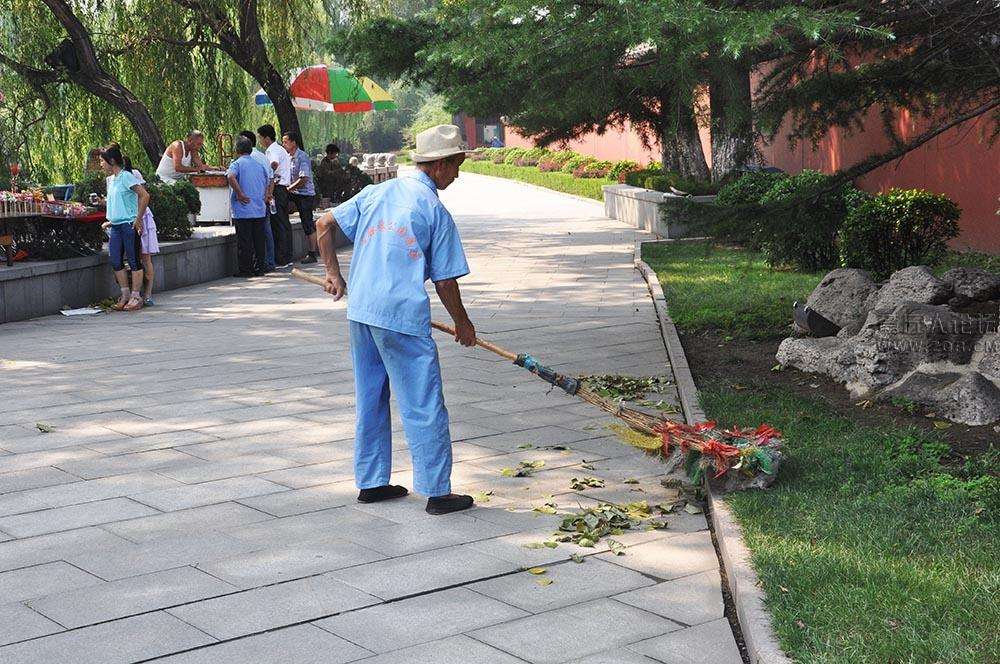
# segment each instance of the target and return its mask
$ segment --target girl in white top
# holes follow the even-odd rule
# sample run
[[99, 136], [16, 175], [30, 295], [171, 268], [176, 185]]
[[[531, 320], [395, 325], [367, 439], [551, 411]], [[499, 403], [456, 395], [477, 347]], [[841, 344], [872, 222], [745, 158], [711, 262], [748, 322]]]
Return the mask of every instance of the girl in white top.
[[[140, 241], [141, 245], [137, 252], [143, 265], [145, 285], [143, 298], [145, 306], [153, 306], [152, 293], [154, 278], [154, 267], [151, 255], [159, 253], [157, 230], [154, 218], [151, 210], [148, 205], [142, 220], [143, 226]], [[134, 167], [132, 172], [140, 184], [146, 184], [142, 174]]]
[[164, 152], [156, 170], [156, 174], [164, 183], [173, 184], [180, 175], [204, 171], [208, 169], [202, 162], [199, 152], [204, 143], [204, 134], [196, 129], [189, 133], [185, 139], [173, 142]]

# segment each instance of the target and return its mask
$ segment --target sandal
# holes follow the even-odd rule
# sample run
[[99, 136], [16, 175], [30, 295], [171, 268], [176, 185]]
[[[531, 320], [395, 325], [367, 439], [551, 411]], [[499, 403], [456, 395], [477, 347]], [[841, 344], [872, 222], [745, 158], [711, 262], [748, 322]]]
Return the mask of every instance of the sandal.
[[143, 302], [141, 298], [136, 297], [132, 297], [125, 306], [124, 309], [126, 311], [136, 311], [140, 310], [143, 306]]
[[120, 298], [115, 304], [111, 306], [111, 309], [117, 311], [121, 311], [125, 309], [130, 300], [126, 298]]

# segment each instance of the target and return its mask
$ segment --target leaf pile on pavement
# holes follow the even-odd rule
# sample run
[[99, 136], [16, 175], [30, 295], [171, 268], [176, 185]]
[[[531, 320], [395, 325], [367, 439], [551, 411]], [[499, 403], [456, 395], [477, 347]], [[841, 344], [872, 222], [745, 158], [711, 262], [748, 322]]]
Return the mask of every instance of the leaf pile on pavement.
[[583, 490], [589, 488], [601, 488], [605, 486], [605, 480], [592, 477], [585, 477], [581, 479], [575, 478], [571, 478], [571, 490]]
[[592, 391], [604, 397], [635, 402], [641, 400], [648, 394], [657, 392], [661, 389], [672, 386], [670, 381], [663, 377], [637, 377], [605, 374], [581, 376], [581, 381]]
[[[604, 536], [620, 536], [625, 530], [646, 530], [666, 528], [666, 523], [658, 518], [645, 500], [621, 505], [611, 503], [599, 502], [597, 506], [568, 515], [563, 519], [558, 532], [554, 534], [553, 539], [558, 542], [572, 542], [582, 547], [594, 547]], [[609, 540], [609, 548], [617, 555], [624, 555], [624, 545], [614, 540]]]
[[516, 468], [512, 468], [508, 467], [502, 468], [500, 474], [505, 477], [528, 477], [532, 475], [535, 470], [544, 466], [545, 462], [542, 460], [537, 460], [533, 461], [521, 461]]

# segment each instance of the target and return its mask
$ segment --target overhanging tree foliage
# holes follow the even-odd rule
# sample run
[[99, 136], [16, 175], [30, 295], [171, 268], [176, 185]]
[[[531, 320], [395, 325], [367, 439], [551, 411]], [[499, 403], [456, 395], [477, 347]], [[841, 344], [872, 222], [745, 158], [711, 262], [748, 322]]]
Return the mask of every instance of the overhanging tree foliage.
[[648, 143], [659, 142], [665, 167], [690, 177], [707, 178], [709, 173], [698, 133], [698, 124], [709, 120], [695, 108], [706, 83], [715, 82], [714, 152], [717, 177], [748, 159], [753, 141], [748, 105], [749, 73], [754, 53], [781, 55], [804, 43], [818, 44], [823, 36], [859, 30], [854, 14], [827, 7], [777, 2], [711, 2], [700, 0], [597, 0], [592, 3], [566, 0], [459, 0], [446, 3], [409, 19], [387, 16], [366, 19], [354, 27], [345, 41], [352, 59], [362, 71], [428, 84], [446, 96], [454, 107], [479, 115], [503, 114], [526, 135], [544, 144], [576, 138], [590, 132], [604, 133], [609, 127], [633, 126]]
[[[172, 140], [197, 127], [211, 134], [221, 130], [230, 132], [276, 120], [272, 107], [254, 108], [251, 96], [259, 85], [216, 44], [189, 43], [200, 38], [209, 41], [214, 34], [187, 9], [174, 2], [158, 0], [105, 0], [70, 3], [91, 41], [99, 65], [147, 108], [159, 135]], [[0, 103], [0, 157], [17, 157], [27, 172], [42, 182], [78, 178], [88, 149], [116, 139], [144, 172], [157, 162], [163, 145], [153, 154], [122, 110], [72, 82], [65, 70], [50, 68], [44, 61], [68, 35], [43, 0], [0, 0], [0, 56], [0, 88], [6, 100]], [[268, 58], [275, 69], [286, 74], [295, 66], [318, 60], [312, 35], [323, 34], [326, 23], [320, 6], [312, 0], [268, 0], [260, 2], [258, 31], [264, 41]], [[235, 10], [234, 3], [219, 3]]]
[[[884, 0], [876, 3], [865, 0], [843, 0], [825, 3], [857, 14], [862, 22], [893, 34], [894, 40], [874, 39], [863, 33], [834, 33], [821, 49], [800, 45], [785, 57], [773, 59], [758, 91], [758, 117], [761, 130], [772, 138], [784, 125], [792, 140], [820, 141], [834, 126], [851, 131], [860, 129], [871, 113], [878, 113], [889, 148], [843, 170], [843, 179], [859, 176], [903, 156], [946, 131], [976, 118], [986, 118], [992, 141], [1000, 131], [1000, 3], [995, 0]], [[900, 131], [903, 115], [921, 119], [921, 128], [913, 134]]]
[[0, 64], [4, 64], [26, 80], [31, 87], [38, 92], [38, 98], [48, 105], [49, 99], [44, 87], [54, 83], [69, 81], [112, 106], [126, 117], [132, 125], [143, 149], [151, 160], [158, 159], [165, 146], [159, 130], [148, 109], [128, 87], [106, 69], [100, 60], [89, 30], [70, 4], [62, 0], [41, 0], [67, 35], [52, 51], [45, 55], [39, 66], [18, 61], [0, 52]]
[[[226, 54], [261, 86], [270, 99], [282, 131], [299, 131], [298, 119], [287, 84], [288, 72], [281, 65], [296, 55], [303, 57], [310, 51], [310, 36], [322, 23], [318, 7], [313, 0], [279, 0], [266, 3], [262, 11], [257, 0], [171, 0], [188, 11], [190, 19], [187, 24], [192, 36], [185, 41], [168, 40], [177, 46], [217, 48]], [[262, 24], [275, 27], [271, 36], [272, 49], [268, 49]], [[300, 59], [295, 65], [311, 64]], [[272, 52], [281, 56], [273, 59]], [[153, 31], [151, 37], [158, 38]]]

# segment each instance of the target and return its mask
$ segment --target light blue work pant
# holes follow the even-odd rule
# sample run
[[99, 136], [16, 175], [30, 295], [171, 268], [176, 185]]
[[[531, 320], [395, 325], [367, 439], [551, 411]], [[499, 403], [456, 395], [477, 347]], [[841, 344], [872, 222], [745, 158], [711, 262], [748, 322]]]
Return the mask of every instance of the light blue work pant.
[[275, 258], [275, 242], [270, 222], [269, 217], [265, 216], [264, 225], [263, 223], [265, 238], [265, 251], [264, 266], [266, 270], [272, 270], [276, 267]]
[[356, 403], [355, 475], [358, 488], [363, 489], [388, 485], [390, 477], [392, 444], [390, 412], [390, 385], [397, 399], [413, 465], [414, 492], [427, 496], [449, 495], [452, 454], [448, 414], [444, 403], [440, 367], [436, 345], [430, 336], [415, 336], [350, 321], [350, 342], [355, 379]]

